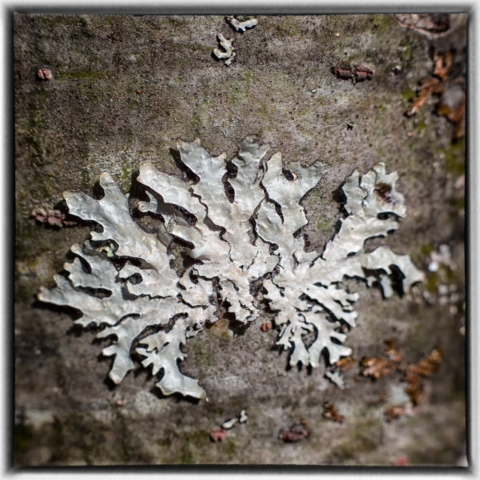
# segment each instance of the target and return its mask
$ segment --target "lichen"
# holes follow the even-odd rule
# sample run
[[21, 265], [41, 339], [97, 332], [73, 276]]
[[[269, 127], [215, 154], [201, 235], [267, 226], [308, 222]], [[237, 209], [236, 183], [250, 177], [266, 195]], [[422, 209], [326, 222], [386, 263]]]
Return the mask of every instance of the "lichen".
[[218, 40], [220, 44], [224, 51], [217, 48], [215, 48], [213, 52], [215, 56], [219, 59], [225, 59], [225, 65], [229, 66], [233, 61], [236, 55], [234, 47], [232, 45], [232, 40], [225, 38], [222, 34], [218, 34]]
[[[277, 344], [291, 350], [290, 365], [302, 363], [317, 367], [323, 350], [328, 351], [330, 364], [351, 353], [351, 349], [340, 344], [347, 336], [338, 329], [344, 324], [354, 327], [357, 314], [351, 305], [359, 296], [340, 287], [343, 278], [357, 276], [370, 282], [377, 277], [387, 297], [391, 286], [390, 276], [401, 270], [404, 290], [424, 278], [406, 255], [397, 255], [385, 246], [368, 253], [363, 250], [364, 243], [369, 237], [382, 236], [397, 228], [397, 218], [406, 214], [402, 195], [395, 190], [396, 173], [386, 174], [384, 164], [379, 164], [361, 178], [358, 170], [348, 177], [343, 189], [347, 198], [345, 208], [349, 216], [343, 220], [341, 228], [322, 253], [305, 251], [304, 238], [295, 234], [308, 223], [300, 199], [319, 182], [328, 169], [321, 162], [309, 166], [291, 165], [291, 172], [284, 172], [280, 152], [265, 160], [269, 145], [260, 145], [254, 135], [241, 142], [237, 156], [228, 163], [224, 154], [213, 158], [202, 148], [198, 139], [193, 143], [179, 142], [178, 147], [183, 165], [198, 177], [197, 182], [183, 180], [157, 171], [151, 163], [142, 163], [137, 181], [144, 186], [149, 200], [138, 202], [138, 213], [158, 216], [164, 222], [158, 233], [148, 233], [140, 228], [130, 213], [128, 196], [124, 195], [107, 172], [99, 176], [104, 198], [95, 200], [82, 193], [65, 192], [64, 197], [71, 215], [99, 224], [104, 230], [91, 232], [92, 242], [112, 242], [117, 248], [110, 248], [107, 256], [88, 242], [83, 246], [77, 243], [70, 249], [78, 258], [64, 266], [70, 276], [55, 276], [57, 287], [52, 290], [42, 288], [39, 297], [41, 301], [78, 308], [84, 315], [75, 322], [84, 327], [91, 325], [102, 328], [98, 338], [116, 337], [112, 344], [103, 350], [103, 355], [115, 357], [109, 376], [117, 384], [136, 366], [130, 356], [134, 352], [143, 358], [143, 367], [152, 366], [153, 374], [164, 373], [157, 385], [165, 396], [175, 393], [202, 399], [206, 394], [197, 381], [180, 373], [178, 362], [186, 357], [181, 348], [187, 339], [197, 335], [209, 323], [216, 323], [224, 312], [241, 324], [248, 325], [260, 317], [263, 300], [276, 314], [275, 325], [282, 328]], [[174, 269], [171, 242], [180, 242], [190, 264], [184, 272]], [[312, 330], [317, 338], [307, 349], [303, 336]]]
[[258, 20], [254, 18], [254, 19], [247, 20], [245, 21], [241, 21], [237, 20], [234, 16], [229, 16], [231, 17], [227, 17], [227, 21], [237, 30], [235, 31], [240, 31], [245, 32], [247, 28], [251, 28], [255, 27], [258, 23]]

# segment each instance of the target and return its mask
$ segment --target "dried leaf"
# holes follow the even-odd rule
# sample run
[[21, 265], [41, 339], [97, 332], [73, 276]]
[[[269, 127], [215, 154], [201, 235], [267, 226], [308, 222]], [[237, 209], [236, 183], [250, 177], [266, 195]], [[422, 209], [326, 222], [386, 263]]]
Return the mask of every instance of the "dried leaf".
[[424, 402], [426, 395], [424, 389], [423, 383], [419, 382], [412, 382], [405, 388], [405, 392], [410, 396], [413, 405], [417, 406]]
[[354, 80], [357, 82], [366, 80], [366, 79], [370, 80], [374, 75], [375, 71], [367, 67], [363, 66], [355, 66], [353, 69], [354, 76]]
[[333, 403], [327, 402], [323, 405], [324, 409], [322, 415], [323, 417], [338, 423], [343, 423], [344, 417], [344, 415], [339, 414], [335, 408], [334, 407]]
[[415, 115], [431, 94], [442, 94], [441, 99], [436, 108], [436, 112], [440, 115], [447, 117], [454, 125], [454, 138], [456, 139], [464, 136], [465, 94], [464, 90], [459, 92], [455, 85], [464, 81], [463, 77], [458, 78], [446, 89], [445, 84], [448, 79], [453, 59], [453, 53], [450, 51], [443, 55], [437, 55], [434, 59], [434, 63], [433, 76], [422, 81], [416, 97], [404, 115], [409, 117]]
[[434, 62], [434, 72], [433, 74], [439, 77], [444, 81], [446, 81], [448, 77], [452, 63], [452, 53], [450, 50], [447, 54], [443, 55], [439, 55], [435, 57]]
[[423, 89], [428, 89], [433, 93], [437, 94], [439, 93], [443, 93], [444, 89], [444, 85], [442, 81], [436, 77], [432, 77], [422, 81], [420, 87], [423, 91]]
[[398, 363], [386, 358], [370, 357], [364, 357], [361, 361], [361, 366], [362, 368], [360, 373], [364, 376], [369, 376], [375, 379], [378, 379], [384, 376], [396, 371]]
[[422, 403], [425, 399], [425, 394], [423, 382], [423, 377], [431, 376], [433, 373], [437, 371], [442, 359], [442, 353], [441, 349], [436, 348], [428, 355], [423, 358], [416, 364], [412, 364], [407, 367], [404, 381], [408, 384], [404, 391], [410, 396], [412, 403], [416, 406]]
[[408, 466], [409, 464], [409, 460], [407, 456], [403, 455], [403, 456], [398, 457], [395, 462], [395, 466]]
[[387, 418], [388, 421], [390, 422], [396, 419], [401, 417], [405, 412], [405, 408], [402, 406], [397, 405], [397, 406], [393, 405], [389, 405], [385, 410], [384, 413]]
[[341, 369], [343, 371], [349, 370], [350, 369], [354, 366], [357, 361], [357, 359], [350, 356], [349, 357], [345, 357], [337, 361], [335, 365]]
[[407, 378], [410, 374], [412, 376], [416, 375], [425, 376], [429, 376], [436, 372], [442, 360], [442, 352], [439, 348], [435, 349], [429, 354], [420, 360], [417, 364], [413, 364], [408, 367], [407, 372]]
[[402, 355], [395, 349], [394, 344], [392, 340], [387, 340], [385, 341], [386, 347], [384, 353], [391, 361], [396, 362], [400, 362], [402, 359]]
[[279, 434], [279, 438], [286, 442], [294, 442], [302, 440], [309, 437], [311, 433], [311, 430], [308, 425], [305, 419], [300, 419], [302, 420], [298, 423], [293, 424], [289, 429], [280, 430]]
[[412, 103], [406, 113], [408, 117], [415, 115], [419, 109], [425, 102], [432, 93], [442, 93], [444, 88], [443, 84], [439, 78], [432, 77], [422, 81], [417, 96]]
[[214, 442], [218, 442], [223, 441], [224, 438], [228, 435], [228, 431], [220, 427], [216, 427], [211, 431], [210, 435], [210, 439]]
[[36, 208], [32, 210], [31, 215], [35, 220], [41, 223], [46, 223], [51, 226], [61, 228], [65, 226], [73, 226], [77, 225], [77, 222], [65, 220], [65, 215], [58, 210], [51, 210], [53, 209], [46, 210], [42, 208]]
[[263, 332], [266, 332], [271, 330], [272, 328], [272, 323], [268, 321], [266, 321], [262, 323], [260, 327]]

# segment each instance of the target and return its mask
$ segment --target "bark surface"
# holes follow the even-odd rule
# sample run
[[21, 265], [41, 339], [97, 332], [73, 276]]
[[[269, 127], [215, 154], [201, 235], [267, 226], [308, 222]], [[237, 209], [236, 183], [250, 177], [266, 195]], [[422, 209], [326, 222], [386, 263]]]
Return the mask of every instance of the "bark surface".
[[[173, 464], [447, 465], [465, 464], [465, 431], [464, 190], [465, 142], [438, 104], [450, 102], [452, 109], [466, 82], [466, 15], [452, 15], [430, 34], [399, 24], [392, 15], [258, 16], [258, 26], [238, 33], [220, 16], [14, 15], [14, 34], [16, 202], [15, 341], [15, 466]], [[150, 161], [164, 173], [180, 175], [175, 141], [200, 138], [208, 153], [233, 157], [240, 141], [253, 132], [272, 145], [268, 155], [281, 151], [284, 163], [325, 161], [331, 169], [303, 201], [309, 222], [302, 233], [308, 235], [311, 249], [321, 251], [336, 231], [338, 219], [344, 217], [340, 186], [356, 167], [364, 173], [381, 160], [389, 172], [397, 170], [408, 211], [398, 230], [384, 241], [397, 253], [408, 254], [428, 278], [413, 294], [382, 299], [381, 290], [352, 279], [349, 285], [360, 294], [358, 326], [349, 333], [346, 343], [359, 361], [364, 356], [382, 357], [385, 340], [392, 339], [406, 362], [413, 364], [439, 346], [444, 352], [439, 370], [425, 380], [426, 400], [410, 414], [388, 422], [383, 411], [403, 394], [402, 373], [393, 373], [374, 381], [359, 375], [358, 362], [344, 374], [349, 387], [341, 391], [325, 378], [325, 363], [315, 370], [287, 368], [288, 354], [272, 348], [278, 332], [261, 330], [260, 321], [241, 331], [223, 319], [187, 343], [181, 371], [198, 379], [208, 394], [208, 401], [195, 402], [173, 396], [162, 399], [149, 372], [140, 368], [115, 388], [106, 380], [111, 359], [99, 356], [107, 341], [94, 341], [95, 331], [72, 328], [76, 312], [39, 303], [35, 298], [40, 286], [53, 286], [53, 275], [61, 271], [71, 244], [85, 241], [91, 228], [85, 224], [61, 228], [40, 223], [29, 215], [34, 208], [62, 208], [62, 192], [69, 190], [95, 195], [99, 174], [109, 171], [125, 193], [134, 188], [140, 162]], [[443, 96], [433, 93], [411, 118], [404, 115], [415, 98], [419, 81], [433, 77], [435, 57], [452, 51], [452, 61]], [[212, 443], [208, 433], [245, 408], [249, 421], [232, 429], [222, 442]], [[219, 33], [233, 40], [237, 58], [229, 67], [212, 55]], [[278, 438], [279, 431], [304, 418], [311, 434], [292, 444]], [[335, 75], [331, 69], [364, 66], [375, 72], [370, 80], [354, 82]], [[448, 244], [452, 255], [451, 265], [430, 272], [431, 253]], [[342, 424], [321, 416], [328, 401], [345, 417]], [[41, 80], [36, 72], [41, 68], [51, 70], [52, 80]], [[144, 220], [143, 229], [156, 229], [155, 221]], [[384, 240], [368, 241], [371, 250]]]

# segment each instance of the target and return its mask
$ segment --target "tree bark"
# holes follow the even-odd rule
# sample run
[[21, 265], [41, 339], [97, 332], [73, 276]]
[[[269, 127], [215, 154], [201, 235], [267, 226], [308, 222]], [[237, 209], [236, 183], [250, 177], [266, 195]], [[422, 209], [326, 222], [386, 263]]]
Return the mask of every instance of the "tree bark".
[[[258, 26], [238, 33], [220, 16], [92, 15], [14, 15], [16, 206], [15, 353], [15, 466], [171, 464], [445, 465], [465, 464], [465, 431], [464, 186], [465, 149], [460, 124], [452, 115], [466, 84], [466, 15], [449, 15], [446, 31], [428, 33], [399, 24], [392, 15], [258, 16]], [[150, 373], [140, 367], [114, 389], [106, 379], [111, 359], [99, 355], [106, 343], [95, 341], [95, 330], [72, 328], [76, 313], [36, 301], [40, 286], [53, 287], [53, 275], [61, 271], [71, 244], [85, 242], [92, 227], [85, 224], [61, 228], [36, 221], [30, 214], [34, 208], [63, 209], [62, 191], [79, 191], [93, 196], [101, 172], [111, 173], [125, 194], [132, 188], [141, 162], [150, 160], [163, 173], [181, 175], [175, 160], [176, 141], [200, 139], [208, 153], [233, 158], [240, 141], [253, 132], [271, 146], [268, 155], [281, 151], [284, 163], [324, 161], [331, 169], [303, 200], [309, 222], [302, 232], [309, 237], [309, 249], [321, 252], [344, 216], [340, 186], [356, 167], [363, 174], [378, 162], [384, 162], [388, 172], [397, 171], [408, 211], [398, 230], [384, 239], [369, 240], [368, 249], [385, 242], [398, 254], [408, 254], [428, 279], [411, 294], [383, 299], [381, 291], [353, 278], [346, 283], [360, 295], [358, 326], [349, 333], [346, 341], [358, 363], [344, 373], [348, 387], [341, 391], [325, 378], [325, 361], [317, 370], [287, 368], [288, 354], [273, 348], [278, 331], [261, 331], [259, 321], [240, 333], [221, 320], [187, 343], [181, 371], [197, 379], [207, 391], [208, 402], [161, 396]], [[405, 395], [401, 372], [374, 380], [359, 375], [358, 361], [365, 356], [382, 357], [386, 339], [391, 339], [407, 364], [415, 363], [438, 346], [444, 354], [438, 371], [424, 380], [426, 399], [411, 412], [389, 422], [383, 411]], [[437, 57], [452, 52], [452, 64], [443, 82], [444, 94], [432, 93], [414, 116], [404, 115], [417, 96], [418, 83], [433, 76]], [[222, 442], [211, 443], [209, 432], [244, 409], [249, 413], [248, 423], [234, 427]], [[237, 58], [229, 67], [212, 55], [219, 33], [233, 40]], [[312, 435], [294, 444], [278, 439], [279, 431], [305, 418]], [[333, 70], [364, 66], [374, 71], [372, 79], [344, 78]], [[432, 255], [444, 244], [451, 250], [451, 263], [431, 272]], [[328, 401], [346, 418], [339, 424], [321, 416]], [[52, 79], [39, 79], [38, 69], [50, 69]]]

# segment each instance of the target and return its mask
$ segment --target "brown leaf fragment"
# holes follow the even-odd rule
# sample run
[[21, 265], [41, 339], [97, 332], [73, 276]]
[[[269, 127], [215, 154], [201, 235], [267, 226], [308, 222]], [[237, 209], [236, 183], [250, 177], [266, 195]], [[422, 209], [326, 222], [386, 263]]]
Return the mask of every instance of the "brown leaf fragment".
[[386, 346], [384, 353], [389, 359], [395, 362], [401, 362], [402, 358], [402, 355], [396, 350], [394, 346], [394, 342], [391, 340], [385, 340], [385, 342], [384, 342]]
[[301, 419], [299, 423], [295, 423], [288, 429], [284, 429], [279, 432], [279, 438], [286, 442], [294, 442], [302, 440], [309, 437], [311, 433], [311, 430], [308, 425], [305, 419]]
[[367, 79], [370, 80], [374, 76], [375, 72], [375, 71], [367, 67], [363, 66], [356, 66], [353, 68], [354, 78], [355, 76], [355, 81], [363, 81]]
[[419, 109], [425, 102], [432, 93], [442, 93], [444, 88], [443, 84], [440, 79], [435, 77], [432, 77], [422, 81], [420, 86], [418, 92], [417, 96], [412, 103], [405, 114], [405, 115], [409, 117], [415, 115]]
[[45, 68], [40, 68], [39, 70], [38, 68], [37, 75], [38, 79], [46, 81], [51, 80], [52, 80], [53, 77], [51, 71]]
[[454, 134], [454, 138], [457, 139], [461, 138], [465, 136], [465, 127], [463, 122], [461, 122], [455, 125]]
[[439, 79], [435, 77], [432, 77], [421, 81], [420, 89], [427, 89], [431, 91], [431, 93], [437, 93], [435, 94], [442, 93], [444, 90], [444, 86], [440, 79]]
[[409, 460], [407, 456], [403, 455], [403, 456], [398, 457], [395, 462], [395, 466], [408, 466], [409, 464]]
[[41, 223], [46, 223], [51, 226], [61, 228], [65, 226], [73, 226], [78, 224], [72, 221], [65, 221], [65, 215], [61, 211], [52, 209], [46, 210], [42, 208], [36, 208], [31, 212], [31, 216], [37, 221]]
[[448, 77], [452, 63], [452, 52], [450, 51], [443, 55], [439, 55], [435, 57], [434, 62], [434, 71], [433, 75], [440, 77], [444, 81], [446, 81]]
[[214, 442], [217, 442], [222, 441], [228, 435], [228, 431], [220, 427], [216, 427], [211, 431], [210, 435], [210, 439]]
[[337, 361], [335, 365], [341, 369], [343, 371], [349, 370], [357, 361], [357, 359], [350, 356], [351, 357], [344, 357]]
[[47, 213], [44, 209], [40, 208], [36, 208], [32, 210], [31, 215], [34, 219], [42, 223], [45, 223], [47, 220]]
[[54, 226], [61, 228], [63, 227], [63, 225], [62, 218], [59, 218], [55, 216], [48, 216], [47, 221], [49, 225]]
[[411, 400], [414, 406], [417, 406], [424, 402], [426, 395], [424, 389], [423, 383], [419, 383], [417, 384], [409, 384], [404, 390], [410, 397]]
[[364, 357], [361, 361], [361, 375], [365, 376], [369, 376], [375, 379], [378, 379], [393, 372], [397, 369], [397, 363], [391, 360], [386, 358], [372, 357]]
[[405, 408], [401, 406], [397, 405], [398, 406], [392, 405], [390, 405], [385, 409], [384, 414], [389, 422], [401, 417], [405, 412]]
[[379, 182], [374, 190], [376, 194], [379, 198], [385, 202], [390, 203], [394, 200], [392, 197], [391, 193], [392, 189], [392, 185], [383, 182]]
[[465, 133], [465, 92], [461, 85], [464, 84], [464, 77], [459, 77], [447, 85], [453, 60], [453, 52], [449, 50], [446, 54], [440, 55], [435, 55], [433, 58], [434, 63], [432, 77], [422, 80], [417, 91], [417, 96], [404, 114], [408, 117], [415, 115], [431, 94], [441, 94], [441, 98], [436, 107], [436, 113], [446, 117], [454, 124], [454, 140], [463, 137]]
[[408, 367], [407, 372], [407, 376], [410, 374], [425, 376], [429, 376], [433, 374], [438, 368], [441, 362], [442, 358], [442, 353], [440, 349], [436, 348], [429, 354], [420, 360], [417, 364], [413, 364]]
[[418, 112], [419, 108], [423, 105], [431, 93], [431, 92], [432, 91], [424, 89], [426, 90], [420, 90], [420, 91], [417, 96], [412, 103], [405, 114], [405, 115], [409, 117], [414, 115]]
[[375, 71], [367, 67], [361, 65], [352, 67], [347, 65], [339, 65], [331, 69], [332, 73], [338, 78], [343, 79], [352, 79], [354, 83], [359, 82], [366, 80], [371, 80], [375, 73]]
[[354, 77], [354, 73], [351, 67], [349, 66], [337, 66], [332, 68], [332, 72], [335, 74], [337, 78], [345, 79], [349, 79]]
[[334, 407], [333, 403], [329, 402], [325, 402], [323, 406], [324, 410], [322, 414], [323, 417], [338, 423], [343, 423], [344, 417], [344, 415], [339, 414], [337, 410]]
[[286, 442], [294, 442], [302, 440], [306, 438], [304, 434], [292, 432], [291, 430], [285, 429], [287, 430], [282, 430], [279, 435], [279, 438]]
[[400, 25], [417, 30], [425, 34], [435, 36], [444, 33], [450, 29], [450, 14], [393, 14], [394, 17]]
[[441, 362], [442, 357], [442, 353], [441, 349], [437, 348], [423, 358], [416, 364], [412, 364], [407, 367], [404, 381], [408, 384], [404, 390], [410, 396], [412, 403], [416, 406], [422, 403], [425, 399], [425, 394], [423, 382], [423, 377], [427, 377], [433, 374], [438, 368]]
[[268, 321], [266, 321], [261, 324], [260, 329], [264, 332], [270, 331], [272, 328], [272, 323]]

